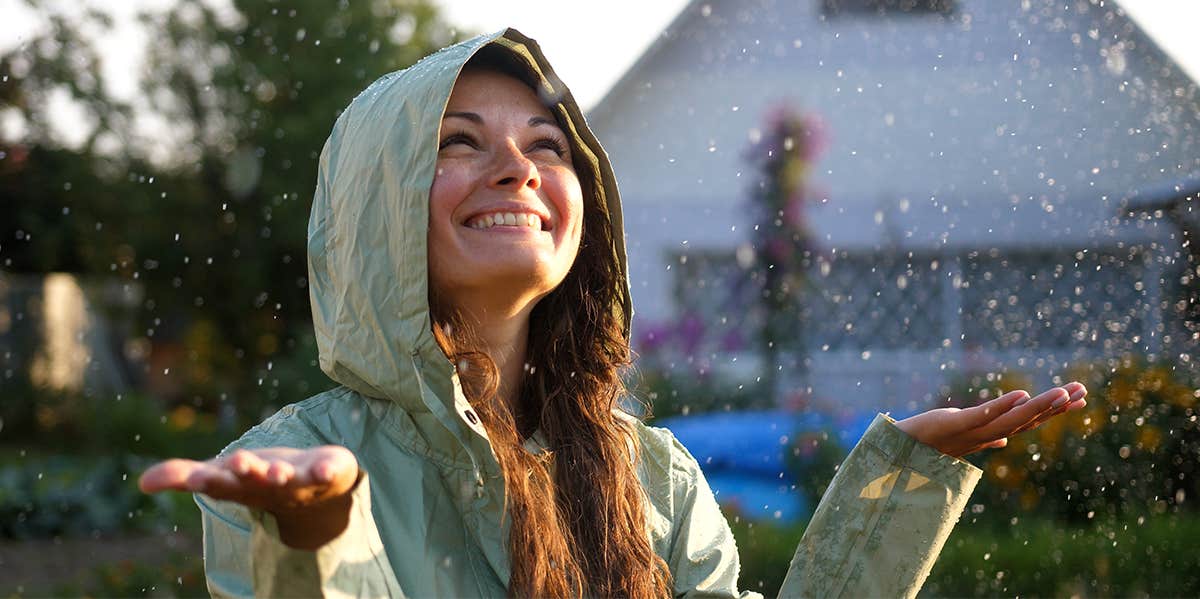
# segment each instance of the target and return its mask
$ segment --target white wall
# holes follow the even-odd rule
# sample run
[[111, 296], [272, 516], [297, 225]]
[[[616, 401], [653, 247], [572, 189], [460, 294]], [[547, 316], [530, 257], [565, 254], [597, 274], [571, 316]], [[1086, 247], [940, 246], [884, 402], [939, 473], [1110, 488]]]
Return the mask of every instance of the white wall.
[[746, 238], [744, 211], [749, 177], [742, 157], [752, 130], [762, 128], [768, 108], [785, 100], [825, 121], [830, 139], [812, 182], [828, 192], [829, 202], [809, 213], [826, 248], [1104, 246], [1118, 240], [1167, 235], [1169, 224], [1133, 230], [1116, 221], [1120, 199], [1134, 190], [1200, 170], [1200, 93], [1114, 8], [1100, 8], [1085, 2], [1013, 2], [961, 1], [952, 15], [822, 18], [819, 1], [728, 1], [694, 3], [661, 43], [588, 116], [613, 160], [624, 197], [635, 306], [640, 316], [656, 319], [668, 315], [670, 280], [662, 255], [685, 247], [733, 246]]

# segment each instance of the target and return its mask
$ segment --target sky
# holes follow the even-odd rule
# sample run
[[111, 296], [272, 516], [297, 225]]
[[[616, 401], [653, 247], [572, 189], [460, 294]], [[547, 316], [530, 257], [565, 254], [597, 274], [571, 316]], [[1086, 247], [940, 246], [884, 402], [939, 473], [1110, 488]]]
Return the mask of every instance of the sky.
[[[512, 26], [538, 41], [561, 77], [585, 109], [591, 108], [652, 43], [687, 4], [689, 0], [615, 0], [573, 3], [573, 10], [561, 10], [562, 3], [542, 0], [510, 0], [502, 3], [489, 0], [441, 0], [448, 21], [462, 28], [482, 32]], [[1200, 36], [1195, 32], [1200, 20], [1200, 0], [1124, 0], [1119, 3], [1156, 43], [1187, 71], [1194, 80], [1200, 81]], [[602, 45], [606, 48], [602, 53], [595, 50]]]
[[[544, 0], [438, 0], [447, 21], [460, 30], [474, 32], [494, 31], [511, 25], [539, 42], [584, 109], [590, 109], [653, 42], [687, 4], [689, 0], [608, 0], [604, 2], [561, 3]], [[1200, 0], [1123, 0], [1118, 3], [1195, 80], [1200, 81], [1200, 36], [1195, 34], [1196, 23], [1200, 23]], [[146, 43], [146, 34], [134, 24], [133, 16], [138, 10], [169, 5], [172, 0], [127, 0], [103, 3], [98, 0], [41, 0], [45, 6], [68, 7], [84, 2], [93, 6], [102, 6], [116, 17], [117, 31], [101, 39], [101, 53], [111, 59], [104, 67], [116, 95], [128, 98], [136, 93], [141, 54], [139, 48]], [[0, 27], [0, 52], [26, 41], [38, 21], [23, 0], [0, 0], [0, 13], [6, 16]], [[61, 107], [69, 121], [70, 107]]]

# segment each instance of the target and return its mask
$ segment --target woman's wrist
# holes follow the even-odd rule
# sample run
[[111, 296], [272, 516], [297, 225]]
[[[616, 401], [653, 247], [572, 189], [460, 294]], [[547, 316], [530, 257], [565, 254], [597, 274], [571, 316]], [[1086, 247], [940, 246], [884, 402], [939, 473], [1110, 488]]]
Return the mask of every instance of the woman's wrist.
[[305, 550], [315, 550], [328, 543], [345, 531], [349, 523], [350, 511], [353, 504], [352, 489], [343, 494], [329, 499], [317, 505], [294, 509], [288, 508], [268, 510], [275, 518], [281, 542], [290, 547]]

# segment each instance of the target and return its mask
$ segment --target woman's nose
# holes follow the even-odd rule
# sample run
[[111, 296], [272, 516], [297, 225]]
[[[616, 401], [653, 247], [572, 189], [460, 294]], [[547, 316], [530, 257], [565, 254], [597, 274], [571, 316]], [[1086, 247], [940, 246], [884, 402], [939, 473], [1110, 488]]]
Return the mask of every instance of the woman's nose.
[[495, 159], [496, 163], [491, 178], [493, 187], [511, 189], [519, 189], [527, 186], [535, 190], [540, 187], [540, 177], [535, 164], [525, 156], [513, 142], [509, 141], [504, 146], [497, 154]]

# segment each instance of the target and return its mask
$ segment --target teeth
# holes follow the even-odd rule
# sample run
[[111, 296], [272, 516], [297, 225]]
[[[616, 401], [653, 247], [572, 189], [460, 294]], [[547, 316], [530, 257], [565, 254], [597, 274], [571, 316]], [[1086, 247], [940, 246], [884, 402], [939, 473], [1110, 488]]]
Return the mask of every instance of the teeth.
[[498, 225], [528, 227], [538, 230], [542, 229], [542, 221], [539, 215], [527, 213], [495, 213], [482, 216], [474, 219], [467, 225], [476, 229], [484, 229]]

